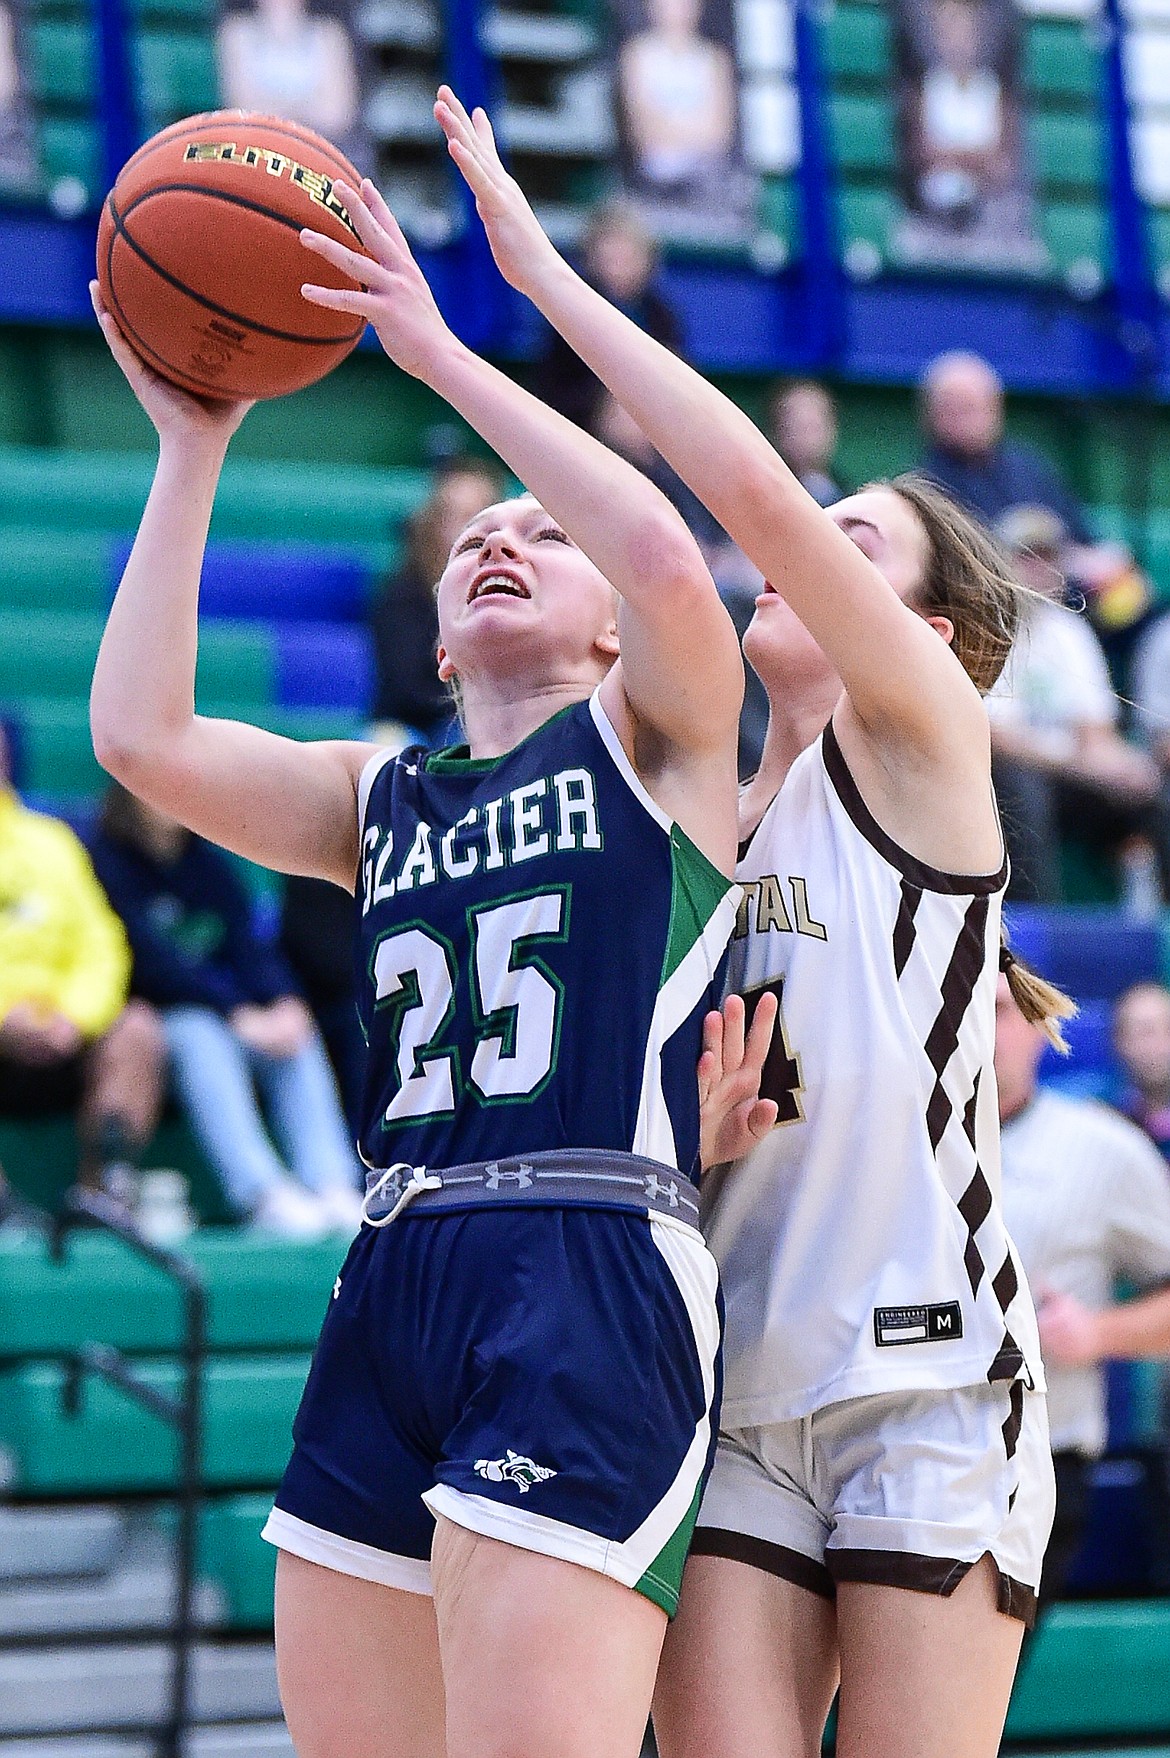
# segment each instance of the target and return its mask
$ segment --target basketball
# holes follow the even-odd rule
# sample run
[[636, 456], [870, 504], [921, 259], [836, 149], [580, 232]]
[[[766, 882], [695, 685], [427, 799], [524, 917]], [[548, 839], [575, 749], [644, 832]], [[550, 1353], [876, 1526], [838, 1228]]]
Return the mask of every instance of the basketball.
[[355, 249], [361, 248], [333, 185], [338, 177], [357, 187], [360, 174], [340, 152], [309, 128], [273, 117], [233, 110], [201, 114], [176, 123], [151, 138], [126, 162], [104, 204], [98, 230], [97, 269], [103, 300], [142, 359], [177, 386], [200, 395], [226, 399], [272, 398], [297, 390], [323, 377], [356, 346], [365, 324], [359, 319], [311, 305], [300, 294], [304, 281], [341, 288], [356, 284], [303, 247], [298, 234], [306, 225]]

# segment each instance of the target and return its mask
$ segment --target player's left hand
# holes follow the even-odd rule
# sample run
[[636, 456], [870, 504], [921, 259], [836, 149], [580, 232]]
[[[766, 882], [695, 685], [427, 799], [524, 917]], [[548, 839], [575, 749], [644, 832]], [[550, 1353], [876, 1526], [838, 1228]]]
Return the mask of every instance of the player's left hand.
[[449, 85], [442, 85], [433, 111], [446, 137], [450, 155], [471, 190], [496, 263], [506, 281], [522, 292], [533, 293], [541, 273], [559, 265], [560, 259], [516, 180], [506, 171], [499, 154], [489, 118], [483, 108], [476, 108], [470, 116]]
[[745, 1034], [746, 1009], [741, 996], [729, 995], [721, 1012], [712, 1010], [704, 1021], [702, 1050], [697, 1071], [700, 1098], [701, 1162], [703, 1170], [741, 1158], [771, 1131], [779, 1116], [776, 1102], [759, 1096], [764, 1064], [770, 1047], [778, 1010], [776, 996], [766, 992], [757, 1003], [750, 1028]]
[[403, 234], [387, 204], [369, 179], [363, 179], [359, 192], [338, 180], [333, 190], [344, 203], [367, 256], [309, 228], [299, 234], [305, 247], [360, 284], [356, 289], [338, 289], [307, 283], [300, 290], [310, 303], [363, 318], [373, 325], [388, 356], [408, 373], [425, 380], [427, 372], [451, 334]]
[[1047, 1364], [1061, 1369], [1095, 1364], [1102, 1357], [1098, 1334], [1098, 1315], [1071, 1295], [1050, 1291], [1040, 1301], [1037, 1308], [1038, 1327], [1043, 1357]]

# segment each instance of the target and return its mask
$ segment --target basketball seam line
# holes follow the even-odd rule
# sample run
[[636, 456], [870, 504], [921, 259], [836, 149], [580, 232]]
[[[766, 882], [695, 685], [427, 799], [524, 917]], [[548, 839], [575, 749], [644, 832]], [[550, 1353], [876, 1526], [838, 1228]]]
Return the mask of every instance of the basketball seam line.
[[[114, 203], [111, 191], [107, 203], [117, 236], [124, 240], [138, 258], [163, 280], [204, 308], [227, 320], [273, 339], [310, 346], [339, 346], [359, 340], [366, 326], [340, 336], [304, 336], [285, 332], [234, 312], [197, 293], [157, 263], [126, 229], [123, 219]], [[222, 199], [279, 220], [281, 224], [293, 225], [267, 210], [233, 196], [223, 196]], [[163, 193], [174, 186], [162, 186], [150, 193]], [[198, 190], [202, 195], [212, 192]]]
[[106, 254], [106, 267], [110, 293], [119, 325], [132, 340], [141, 354], [152, 356], [164, 373], [179, 372], [186, 381], [186, 386], [196, 385], [201, 393], [222, 398], [225, 394], [222, 386], [213, 386], [206, 381], [171, 365], [143, 338], [127, 316], [120, 300], [113, 280], [112, 265], [113, 244], [119, 235], [116, 229], [111, 235]]

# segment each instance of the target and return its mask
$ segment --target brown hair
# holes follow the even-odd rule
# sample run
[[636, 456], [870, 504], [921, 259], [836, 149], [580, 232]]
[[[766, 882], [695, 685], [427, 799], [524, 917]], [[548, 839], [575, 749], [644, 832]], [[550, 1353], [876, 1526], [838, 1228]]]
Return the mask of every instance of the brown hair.
[[1000, 969], [1006, 977], [1013, 1001], [1025, 1019], [1042, 1030], [1049, 1041], [1061, 1054], [1069, 1054], [1069, 1046], [1060, 1026], [1062, 1021], [1076, 1017], [1080, 1010], [1072, 999], [1033, 970], [1010, 950], [1005, 933], [1001, 942]]
[[870, 486], [890, 489], [912, 508], [926, 534], [928, 553], [923, 583], [908, 602], [921, 613], [946, 617], [954, 626], [953, 651], [982, 695], [989, 692], [1001, 674], [1018, 629], [1022, 606], [1030, 594], [1016, 577], [1009, 557], [983, 526], [931, 480], [912, 472]]

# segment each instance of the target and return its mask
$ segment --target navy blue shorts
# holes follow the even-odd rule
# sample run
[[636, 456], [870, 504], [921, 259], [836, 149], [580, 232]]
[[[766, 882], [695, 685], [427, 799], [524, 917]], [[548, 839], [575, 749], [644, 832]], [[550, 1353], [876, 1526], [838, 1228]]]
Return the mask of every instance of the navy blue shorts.
[[294, 1428], [295, 1447], [263, 1535], [279, 1547], [339, 1572], [426, 1594], [435, 1515], [492, 1538], [595, 1569], [645, 1594], [672, 1615], [718, 1423], [720, 1325], [716, 1267], [697, 1230], [669, 1218], [637, 1212], [548, 1206], [434, 1215], [404, 1214], [385, 1229], [361, 1228], [338, 1278]]

